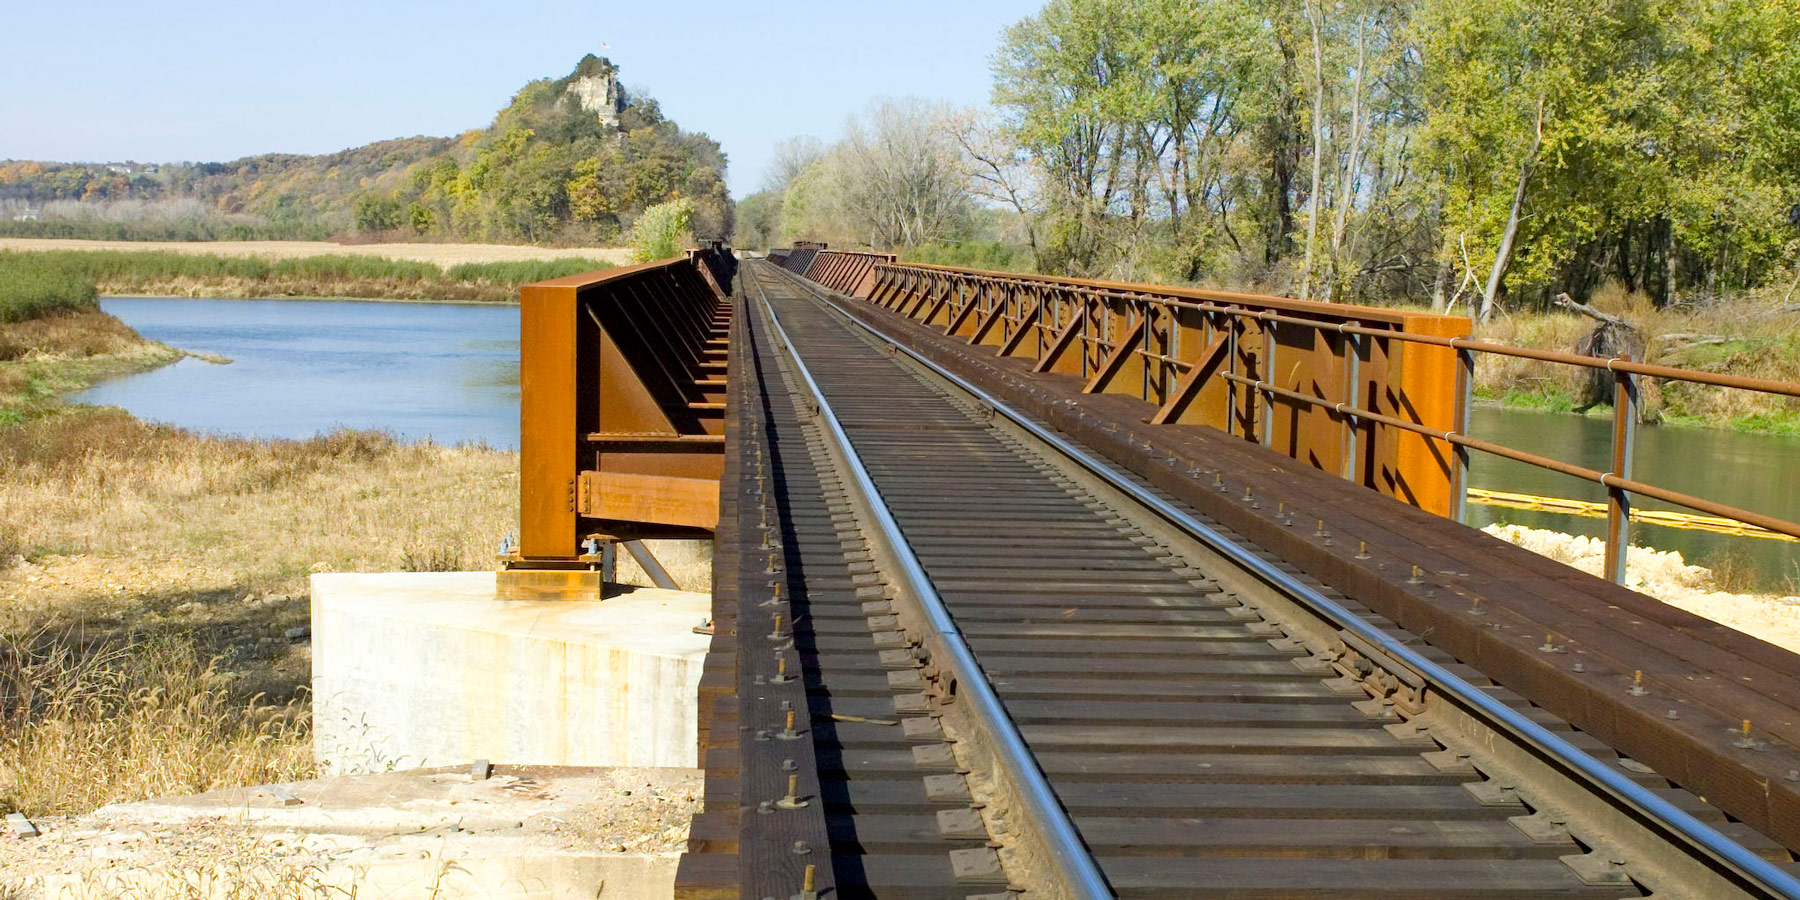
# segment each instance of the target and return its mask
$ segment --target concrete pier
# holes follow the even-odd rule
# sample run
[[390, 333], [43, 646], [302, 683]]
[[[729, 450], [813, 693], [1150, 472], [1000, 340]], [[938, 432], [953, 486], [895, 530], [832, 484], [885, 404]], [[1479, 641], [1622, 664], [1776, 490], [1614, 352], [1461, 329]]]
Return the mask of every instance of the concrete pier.
[[465, 765], [476, 758], [509, 765], [692, 767], [696, 764], [697, 688], [708, 638], [691, 631], [711, 614], [706, 594], [628, 587], [600, 602], [505, 602], [494, 599], [495, 573], [450, 573], [319, 574], [311, 577], [315, 754], [322, 774], [352, 774], [431, 766]]

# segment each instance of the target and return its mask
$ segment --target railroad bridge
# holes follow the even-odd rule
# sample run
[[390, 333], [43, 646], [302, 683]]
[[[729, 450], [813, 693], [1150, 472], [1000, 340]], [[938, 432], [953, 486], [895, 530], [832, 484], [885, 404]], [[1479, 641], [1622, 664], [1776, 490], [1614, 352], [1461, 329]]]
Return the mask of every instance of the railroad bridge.
[[[706, 810], [695, 818], [675, 889], [680, 898], [1508, 897], [1800, 897], [1793, 854], [1800, 840], [1800, 657], [1459, 525], [1469, 453], [1496, 453], [1606, 485], [1610, 575], [1622, 581], [1634, 499], [1649, 497], [1791, 537], [1800, 526], [1631, 479], [1637, 386], [1649, 377], [1800, 396], [1800, 387], [1483, 344], [1459, 318], [1223, 292], [952, 269], [809, 244], [741, 260], [719, 245], [668, 261], [531, 285], [523, 290], [522, 532], [499, 583], [502, 597], [599, 597], [617, 545], [649, 561], [642, 538], [714, 537], [712, 637], [698, 699]], [[1615, 382], [1615, 465], [1601, 473], [1467, 433], [1471, 375], [1481, 354], [1528, 356], [1596, 371]]]

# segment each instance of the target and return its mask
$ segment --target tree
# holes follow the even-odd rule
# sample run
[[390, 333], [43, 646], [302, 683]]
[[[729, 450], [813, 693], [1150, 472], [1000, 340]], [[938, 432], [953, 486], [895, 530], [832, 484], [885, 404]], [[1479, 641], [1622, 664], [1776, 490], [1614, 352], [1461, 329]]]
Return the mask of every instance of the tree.
[[735, 228], [732, 235], [732, 245], [740, 249], [767, 250], [779, 239], [781, 228], [782, 199], [780, 194], [763, 191], [751, 195], [735, 204]]
[[368, 233], [379, 233], [398, 229], [402, 223], [402, 207], [393, 197], [371, 194], [362, 194], [356, 201], [353, 208], [353, 220], [358, 231]]
[[884, 249], [910, 247], [946, 240], [966, 230], [972, 209], [971, 194], [961, 155], [950, 128], [951, 115], [946, 107], [915, 99], [879, 100], [861, 117], [852, 117], [846, 124], [843, 137], [786, 182], [779, 219], [784, 239], [811, 239]]
[[764, 172], [762, 187], [763, 192], [777, 195], [785, 192], [792, 183], [809, 167], [825, 155], [826, 148], [823, 142], [813, 136], [798, 136], [777, 142], [772, 149], [771, 160]]

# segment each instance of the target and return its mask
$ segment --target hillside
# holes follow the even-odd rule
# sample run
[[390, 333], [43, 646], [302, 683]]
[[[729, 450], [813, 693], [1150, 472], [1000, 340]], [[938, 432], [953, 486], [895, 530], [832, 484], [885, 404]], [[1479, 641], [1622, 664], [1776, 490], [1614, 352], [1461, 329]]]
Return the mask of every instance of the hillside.
[[566, 77], [527, 83], [489, 126], [452, 138], [416, 137], [386, 140], [326, 155], [265, 154], [222, 163], [116, 163], [0, 162], [0, 236], [148, 240], [391, 238], [590, 245], [611, 243], [645, 207], [681, 196], [694, 201], [694, 233], [703, 236], [729, 233], [730, 205], [724, 182], [727, 161], [717, 142], [665, 119], [653, 98], [627, 96], [610, 61], [589, 55]]

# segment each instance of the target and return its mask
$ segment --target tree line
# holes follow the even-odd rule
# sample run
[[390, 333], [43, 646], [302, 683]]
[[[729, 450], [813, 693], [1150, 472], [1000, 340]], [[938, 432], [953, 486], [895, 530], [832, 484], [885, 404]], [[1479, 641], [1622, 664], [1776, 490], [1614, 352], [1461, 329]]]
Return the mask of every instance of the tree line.
[[761, 191], [740, 204], [740, 243], [813, 236], [884, 249], [963, 242], [1013, 245], [1041, 272], [1253, 287], [1323, 300], [1409, 301], [1489, 315], [1499, 304], [1542, 305], [1564, 291], [1580, 299], [1610, 281], [1664, 305], [1729, 296], [1785, 276], [1800, 248], [1800, 21], [1789, 0], [1054, 0], [1007, 30], [993, 57], [992, 108], [962, 112], [919, 101], [885, 101], [851, 122], [834, 144], [799, 139], [784, 146]]
[[[418, 137], [384, 141], [321, 156], [270, 154], [223, 163], [189, 163], [152, 166], [0, 161], [0, 203], [14, 213], [0, 222], [0, 235], [144, 239], [301, 238], [358, 235], [551, 244], [611, 244], [621, 239], [646, 208], [681, 199], [691, 205], [691, 228], [703, 235], [729, 234], [731, 206], [724, 184], [727, 161], [716, 140], [685, 130], [663, 116], [655, 99], [632, 96], [611, 122], [582, 107], [570, 85], [611, 64], [589, 55], [566, 78], [530, 81], [496, 116], [491, 126], [450, 138]], [[38, 218], [24, 221], [29, 206]]]

